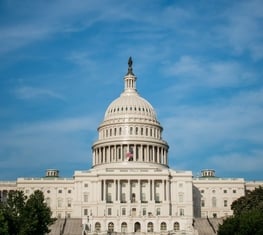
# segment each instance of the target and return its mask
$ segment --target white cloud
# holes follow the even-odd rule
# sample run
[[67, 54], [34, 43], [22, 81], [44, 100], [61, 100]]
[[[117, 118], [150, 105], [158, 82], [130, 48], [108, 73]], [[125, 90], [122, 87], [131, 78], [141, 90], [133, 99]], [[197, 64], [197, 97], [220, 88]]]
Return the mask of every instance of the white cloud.
[[[201, 58], [197, 58], [190, 56], [185, 55], [180, 58], [177, 62], [171, 65], [165, 71], [166, 74], [170, 76], [176, 76], [181, 83], [180, 85], [184, 86], [185, 85], [190, 88], [192, 86], [204, 86], [216, 88], [225, 87], [234, 87], [241, 86], [254, 83], [256, 80], [255, 74], [247, 68], [244, 68], [242, 65], [235, 61], [210, 61], [207, 59]], [[186, 78], [188, 80], [182, 80]]]
[[262, 170], [263, 162], [263, 151], [262, 149], [259, 151], [253, 151], [249, 154], [245, 155], [242, 153], [232, 153], [225, 155], [219, 155], [212, 156], [209, 160], [211, 166], [215, 167], [219, 170], [227, 171], [232, 172], [247, 172], [260, 171]]
[[227, 24], [222, 27], [219, 31], [219, 35], [221, 35], [223, 40], [226, 40], [229, 44], [234, 50], [236, 54], [240, 54], [245, 53], [247, 50], [255, 60], [259, 60], [263, 58], [263, 46], [262, 42], [263, 38], [262, 24], [263, 20], [263, 2], [260, 0], [253, 0], [249, 1], [241, 1], [237, 3], [239, 4], [234, 4], [232, 8], [226, 10], [224, 16], [227, 20]]
[[14, 94], [15, 94], [17, 98], [22, 99], [30, 99], [43, 98], [41, 97], [48, 98], [54, 98], [62, 100], [65, 100], [65, 98], [61, 95], [49, 89], [38, 88], [34, 87], [27, 86], [23, 86], [14, 90]]

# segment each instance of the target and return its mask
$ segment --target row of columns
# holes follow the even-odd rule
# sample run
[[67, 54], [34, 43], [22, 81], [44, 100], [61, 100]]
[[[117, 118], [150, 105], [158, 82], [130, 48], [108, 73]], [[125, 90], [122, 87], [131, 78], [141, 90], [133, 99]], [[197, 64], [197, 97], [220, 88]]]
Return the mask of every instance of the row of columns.
[[[100, 181], [101, 187], [101, 201], [107, 201], [107, 193], [112, 193], [112, 202], [135, 202], [139, 202], [139, 203], [148, 201], [171, 201], [171, 195], [170, 184], [168, 180], [150, 180], [146, 179], [136, 180], [121, 180], [123, 179], [113, 180], [106, 179]], [[125, 193], [125, 200], [122, 199], [122, 193]], [[156, 185], [157, 183], [160, 184], [158, 192]], [[159, 200], [156, 199], [156, 194], [159, 193]], [[125, 188], [122, 185], [123, 183], [128, 184]], [[145, 193], [146, 198], [142, 198], [143, 193]], [[109, 184], [111, 184], [112, 189], [110, 190]], [[132, 184], [136, 184], [134, 188]]]
[[150, 162], [167, 165], [167, 150], [165, 147], [161, 146], [134, 144], [130, 145], [115, 145], [109, 146], [95, 147], [93, 150], [93, 165], [116, 162], [124, 161], [128, 160], [127, 155], [128, 153], [132, 154], [132, 160], [134, 161], [145, 162]]

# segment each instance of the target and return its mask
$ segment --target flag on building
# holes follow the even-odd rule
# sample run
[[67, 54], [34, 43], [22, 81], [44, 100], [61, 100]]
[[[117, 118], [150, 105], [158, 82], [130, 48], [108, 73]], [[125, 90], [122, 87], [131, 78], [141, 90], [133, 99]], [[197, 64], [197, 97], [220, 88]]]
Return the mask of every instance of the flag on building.
[[129, 150], [126, 155], [128, 161], [133, 161], [133, 150], [131, 146], [129, 149]]

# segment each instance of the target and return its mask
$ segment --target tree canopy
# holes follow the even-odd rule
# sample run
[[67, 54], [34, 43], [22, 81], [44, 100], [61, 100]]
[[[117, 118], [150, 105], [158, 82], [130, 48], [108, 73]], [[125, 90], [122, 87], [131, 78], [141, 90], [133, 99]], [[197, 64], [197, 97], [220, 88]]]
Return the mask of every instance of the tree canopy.
[[10, 191], [6, 201], [0, 203], [0, 234], [3, 235], [43, 235], [49, 232], [49, 226], [54, 223], [55, 219], [51, 217], [52, 213], [50, 209], [45, 202], [43, 193], [41, 191], [37, 190], [27, 198], [22, 191]]
[[258, 235], [263, 235], [263, 188], [259, 187], [252, 191], [247, 192], [246, 195], [238, 199], [232, 203], [231, 208], [233, 211], [233, 216], [227, 218], [219, 228], [218, 235], [251, 235], [249, 234]]

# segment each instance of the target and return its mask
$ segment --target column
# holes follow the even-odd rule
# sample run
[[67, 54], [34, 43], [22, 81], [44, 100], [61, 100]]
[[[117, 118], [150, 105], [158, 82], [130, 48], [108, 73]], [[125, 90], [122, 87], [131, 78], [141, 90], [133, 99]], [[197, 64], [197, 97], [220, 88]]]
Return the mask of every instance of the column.
[[104, 197], [104, 201], [108, 200], [107, 199], [107, 194], [106, 196], [107, 192], [107, 180], [104, 180], [104, 193], [103, 191]]

